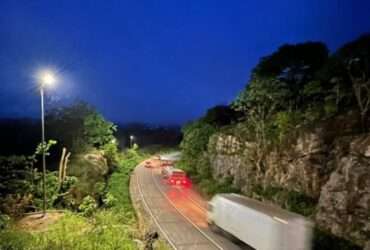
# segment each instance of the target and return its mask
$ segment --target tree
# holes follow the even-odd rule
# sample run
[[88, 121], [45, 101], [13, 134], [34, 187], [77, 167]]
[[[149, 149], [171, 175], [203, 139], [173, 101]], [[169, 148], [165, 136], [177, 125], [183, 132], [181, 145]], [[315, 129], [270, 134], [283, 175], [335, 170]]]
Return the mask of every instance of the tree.
[[265, 118], [271, 115], [273, 111], [284, 109], [290, 104], [287, 101], [291, 98], [292, 94], [285, 83], [275, 78], [271, 78], [255, 77], [250, 81], [248, 85], [238, 96], [231, 106], [235, 110], [243, 113], [247, 115], [259, 109], [259, 113]]
[[370, 107], [370, 34], [361, 36], [359, 39], [347, 44], [338, 50], [337, 55], [342, 61], [346, 68], [352, 87], [356, 102], [360, 112], [362, 129], [365, 131], [366, 129], [366, 120]]
[[46, 131], [48, 132], [47, 137], [56, 138], [59, 143], [58, 151], [61, 151], [64, 146], [73, 153], [82, 151], [80, 150], [84, 147], [86, 143], [84, 137], [84, 122], [86, 117], [97, 112], [90, 105], [84, 102], [79, 101], [71, 105], [55, 108], [49, 111], [47, 114], [45, 123], [47, 128]]
[[202, 166], [198, 166], [202, 155], [206, 151], [210, 136], [216, 132], [216, 127], [200, 119], [200, 120], [191, 123], [186, 125], [182, 130], [183, 134], [183, 139], [180, 145], [182, 152], [182, 162], [185, 166], [188, 171], [190, 171], [190, 174], [194, 174], [198, 175], [201, 171]]
[[244, 125], [245, 131], [244, 133], [248, 140], [255, 142], [254, 147], [250, 151], [257, 168], [262, 171], [264, 158], [271, 140], [272, 122], [275, 114], [280, 110], [285, 110], [289, 104], [286, 101], [290, 99], [291, 94], [285, 83], [275, 78], [260, 78], [254, 77], [247, 87], [237, 98], [232, 105], [233, 108], [238, 111], [244, 112], [245, 116]]
[[298, 109], [303, 106], [304, 101], [302, 92], [304, 88], [304, 85], [313, 80], [315, 74], [322, 66], [326, 61], [328, 57], [328, 49], [323, 43], [317, 42], [309, 42], [305, 43], [292, 45], [282, 45], [277, 51], [266, 57], [262, 58], [258, 65], [253, 70], [252, 78], [272, 78], [280, 80], [282, 82], [286, 83], [286, 86], [292, 94], [289, 98], [289, 105], [295, 109]]
[[277, 51], [270, 55], [262, 58], [258, 65], [253, 69], [253, 75], [259, 77], [279, 77], [288, 80], [295, 80], [299, 79], [304, 80], [308, 80], [312, 75], [315, 72], [323, 65], [328, 57], [328, 50], [324, 43], [318, 42], [308, 42], [304, 43], [292, 45], [289, 44], [281, 46]]
[[100, 147], [113, 141], [114, 139], [113, 133], [116, 131], [116, 126], [112, 123], [108, 121], [106, 121], [102, 115], [98, 113], [95, 112], [85, 117], [84, 122], [84, 138], [86, 139], [87, 143], [93, 146]]
[[202, 118], [204, 122], [211, 124], [212, 124], [219, 127], [231, 124], [233, 121], [237, 121], [237, 120], [240, 115], [240, 113], [233, 109], [229, 106], [223, 105], [217, 105], [212, 108], [208, 109], [206, 115]]

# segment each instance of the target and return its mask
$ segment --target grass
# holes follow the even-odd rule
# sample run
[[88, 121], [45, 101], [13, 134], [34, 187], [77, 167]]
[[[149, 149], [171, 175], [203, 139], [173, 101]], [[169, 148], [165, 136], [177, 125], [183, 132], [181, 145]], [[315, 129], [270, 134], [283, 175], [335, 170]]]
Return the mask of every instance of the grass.
[[119, 219], [116, 215], [109, 211], [101, 211], [91, 218], [86, 218], [71, 212], [66, 213], [65, 216], [49, 228], [47, 232], [26, 232], [18, 230], [14, 227], [6, 230], [0, 234], [0, 249], [5, 250], [32, 249], [36, 250], [57, 249], [79, 249], [83, 250], [108, 249], [136, 249], [136, 246], [132, 239], [133, 234], [132, 225], [121, 224]]
[[107, 192], [114, 196], [115, 200], [114, 204], [110, 208], [99, 209], [90, 217], [84, 217], [78, 213], [68, 212], [60, 220], [48, 228], [47, 232], [28, 232], [19, 230], [13, 224], [4, 230], [0, 231], [0, 250], [39, 250], [56, 249], [67, 250], [71, 249], [84, 250], [126, 250], [137, 249], [137, 245], [134, 240], [139, 237], [139, 233], [137, 229], [135, 213], [130, 200], [129, 191], [129, 180], [130, 174], [133, 169], [146, 156], [133, 151], [128, 151], [120, 160], [117, 168], [108, 181]]

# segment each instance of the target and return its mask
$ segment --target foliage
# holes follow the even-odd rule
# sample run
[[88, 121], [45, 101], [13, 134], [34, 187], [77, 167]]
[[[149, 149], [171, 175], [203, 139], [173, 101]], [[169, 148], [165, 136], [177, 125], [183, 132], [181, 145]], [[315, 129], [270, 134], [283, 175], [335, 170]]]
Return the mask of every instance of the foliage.
[[0, 249], [33, 249], [37, 250], [58, 249], [70, 249], [93, 250], [97, 249], [114, 250], [121, 250], [138, 249], [133, 239], [137, 236], [134, 212], [130, 199], [129, 192], [129, 180], [130, 174], [134, 167], [147, 156], [140, 153], [134, 149], [130, 149], [123, 154], [119, 156], [119, 164], [116, 171], [112, 174], [108, 181], [107, 192], [107, 205], [104, 210], [100, 209], [94, 209], [95, 200], [91, 196], [87, 196], [84, 200], [84, 211], [85, 215], [90, 215], [89, 219], [74, 213], [68, 212], [55, 224], [50, 227], [48, 231], [32, 233], [24, 232], [11, 228], [0, 231]]
[[253, 74], [257, 76], [268, 77], [280, 77], [289, 80], [302, 80], [309, 79], [310, 75], [311, 74], [321, 67], [328, 57], [328, 50], [324, 44], [319, 42], [308, 42], [294, 45], [287, 44], [279, 47], [277, 51], [270, 55], [262, 58], [258, 65], [253, 69]]
[[102, 148], [104, 156], [107, 159], [108, 163], [109, 166], [113, 166], [117, 164], [118, 162], [119, 153], [118, 152], [118, 147], [117, 143], [115, 139], [114, 139], [109, 142], [103, 145]]
[[82, 202], [79, 207], [79, 211], [80, 211], [82, 215], [87, 217], [92, 215], [97, 209], [97, 204], [94, 198], [89, 195], [85, 197], [84, 198]]
[[211, 178], [212, 179], [201, 179], [199, 183], [199, 187], [203, 193], [210, 197], [218, 193], [240, 193], [240, 190], [233, 185], [232, 182], [232, 178], [225, 178], [224, 180], [218, 181], [220, 180], [215, 180]]
[[57, 141], [55, 140], [48, 140], [47, 142], [41, 143], [37, 146], [36, 151], [34, 155], [42, 155], [43, 152], [45, 152], [45, 155], [48, 156], [50, 155], [49, 151], [52, 146], [57, 144]]
[[[53, 207], [54, 203], [58, 198], [59, 188], [58, 178], [56, 172], [47, 172], [45, 180], [46, 180], [46, 194], [47, 200], [46, 204], [48, 209]], [[42, 207], [43, 199], [42, 177], [40, 173], [35, 174], [35, 184], [33, 187], [32, 193], [34, 196], [33, 203], [35, 207], [40, 208]]]
[[103, 197], [103, 202], [105, 207], [112, 207], [116, 204], [117, 200], [110, 192], [107, 192], [105, 195], [104, 199]]
[[33, 172], [28, 163], [27, 157], [23, 156], [10, 156], [8, 157], [0, 157], [0, 173], [1, 171], [0, 180], [0, 198], [5, 196], [7, 194], [13, 194], [17, 193], [22, 194], [29, 192], [31, 189], [32, 180], [32, 176]]
[[106, 188], [106, 183], [104, 182], [96, 182], [94, 186], [94, 193], [98, 196], [103, 196], [105, 194]]
[[216, 132], [216, 128], [209, 124], [201, 120], [189, 124], [183, 128], [183, 133], [184, 137], [180, 145], [180, 147], [183, 153], [183, 158], [191, 160], [192, 159], [196, 159], [200, 153], [206, 150], [208, 143], [209, 138], [212, 134]]
[[269, 186], [263, 187], [259, 185], [254, 185], [251, 196], [258, 199], [263, 200], [268, 200], [273, 202], [290, 211], [301, 214], [305, 216], [309, 216], [314, 214], [316, 205], [317, 205], [317, 200], [311, 198], [301, 193], [295, 191], [289, 190], [279, 187]]
[[223, 105], [219, 105], [212, 108], [210, 108], [202, 119], [204, 122], [212, 125], [218, 127], [225, 126], [237, 121], [240, 115], [240, 113], [236, 111], [229, 106]]
[[10, 223], [10, 219], [11, 220], [9, 216], [5, 214], [1, 214], [0, 212], [0, 230], [3, 230], [7, 228]]
[[18, 194], [10, 194], [0, 201], [2, 202], [1, 208], [2, 212], [12, 217], [18, 218], [19, 217], [23, 215], [30, 207], [32, 203], [32, 198], [34, 197], [30, 194], [25, 195], [27, 194], [22, 195]]
[[[53, 140], [50, 140], [44, 145], [39, 144], [36, 149], [34, 154], [30, 156], [16, 156], [16, 155], [5, 157], [0, 157], [0, 170], [1, 174], [0, 179], [0, 210], [14, 216], [18, 216], [27, 211], [34, 210], [41, 207], [42, 201], [42, 179], [40, 174], [35, 167], [35, 165], [38, 161], [39, 154], [40, 156], [44, 149], [47, 156], [51, 147], [57, 143]], [[57, 180], [53, 176], [47, 175], [47, 193], [48, 197], [51, 197], [48, 204], [50, 208], [55, 197], [56, 190], [55, 185]]]
[[292, 111], [282, 111], [277, 113], [275, 118], [274, 120], [274, 124], [276, 127], [277, 132], [279, 140], [279, 142], [281, 142], [285, 139], [287, 135], [291, 134], [301, 123], [303, 119], [302, 115], [300, 112]]
[[100, 147], [104, 145], [109, 143], [113, 143], [114, 139], [113, 133], [116, 131], [116, 126], [112, 123], [108, 121], [106, 121], [102, 115], [96, 112], [90, 114], [85, 117], [83, 125], [84, 125], [84, 136], [86, 139], [87, 143], [93, 146]]
[[76, 102], [71, 105], [67, 106], [59, 107], [52, 109], [47, 113], [45, 123], [48, 134], [51, 138], [56, 138], [60, 143], [58, 149], [59, 152], [63, 146], [74, 153], [81, 152], [88, 146], [85, 140], [84, 133], [84, 120], [91, 114], [97, 112], [90, 105], [84, 102]]
[[129, 181], [130, 175], [135, 166], [145, 158], [146, 156], [141, 153], [135, 149], [129, 149], [121, 155], [118, 166], [114, 173], [111, 176], [108, 183], [107, 192], [114, 197], [116, 205], [112, 208], [119, 213], [125, 214], [128, 221], [134, 220], [134, 213], [130, 198], [129, 191]]
[[78, 215], [73, 213], [67, 213], [55, 224], [50, 226], [49, 230], [45, 232], [38, 232], [32, 233], [21, 231], [11, 228], [0, 232], [0, 249], [30, 249], [37, 250], [60, 249], [68, 249], [91, 250], [99, 249], [110, 250], [132, 250], [137, 249], [135, 242], [132, 240], [135, 234], [133, 228], [129, 225], [121, 223], [122, 215], [118, 215], [109, 211], [99, 211], [94, 216], [93, 220]]

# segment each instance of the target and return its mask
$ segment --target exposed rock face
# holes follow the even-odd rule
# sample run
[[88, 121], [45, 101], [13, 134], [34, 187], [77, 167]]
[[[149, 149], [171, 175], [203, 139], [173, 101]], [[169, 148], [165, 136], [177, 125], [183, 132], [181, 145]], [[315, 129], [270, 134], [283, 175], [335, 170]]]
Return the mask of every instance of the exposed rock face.
[[328, 229], [334, 234], [354, 241], [359, 244], [364, 245], [367, 240], [370, 245], [370, 157], [369, 152], [370, 140], [370, 136], [364, 136], [353, 138], [348, 145], [348, 151], [337, 152], [336, 159], [336, 169], [330, 175], [328, 182], [323, 186], [320, 197], [316, 217], [316, 222]]
[[256, 144], [249, 142], [241, 142], [235, 137], [228, 135], [219, 134], [212, 137], [209, 144], [209, 150], [212, 164], [214, 179], [218, 178], [233, 177], [235, 185], [241, 188], [244, 192], [248, 193], [249, 185], [254, 183], [275, 185], [304, 193], [311, 197], [318, 198], [320, 194], [322, 184], [326, 181], [328, 177], [325, 173], [328, 150], [321, 135], [321, 130], [315, 133], [303, 134], [294, 145], [290, 145], [286, 150], [281, 152], [273, 151], [268, 153], [264, 158], [264, 165], [262, 170], [255, 163]]
[[99, 153], [90, 153], [83, 156], [84, 160], [90, 165], [92, 170], [96, 172], [100, 175], [106, 175], [109, 169], [106, 158], [103, 155]]
[[297, 138], [295, 142], [282, 149], [268, 152], [263, 159], [263, 164], [255, 164], [256, 145], [252, 143], [243, 141], [234, 136], [223, 134], [217, 134], [211, 137], [208, 147], [208, 151], [211, 161], [212, 174], [215, 179], [233, 177], [234, 185], [240, 188], [245, 193], [250, 193], [252, 184], [269, 185], [282, 187], [288, 190], [298, 191], [318, 200], [317, 211], [315, 218], [318, 225], [330, 231], [337, 236], [346, 238], [362, 246], [370, 245], [370, 134], [359, 136], [334, 136], [324, 128], [302, 133]]

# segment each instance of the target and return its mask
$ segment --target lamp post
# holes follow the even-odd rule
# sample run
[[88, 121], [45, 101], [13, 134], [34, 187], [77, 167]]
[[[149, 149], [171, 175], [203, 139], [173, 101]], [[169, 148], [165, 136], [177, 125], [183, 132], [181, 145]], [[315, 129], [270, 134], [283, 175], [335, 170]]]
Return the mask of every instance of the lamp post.
[[42, 175], [43, 183], [42, 187], [43, 191], [43, 216], [45, 216], [46, 212], [46, 203], [47, 199], [46, 194], [46, 166], [45, 137], [45, 120], [44, 115], [45, 117], [44, 106], [44, 89], [46, 86], [50, 86], [54, 84], [56, 80], [54, 74], [50, 71], [45, 71], [40, 73], [39, 78], [40, 85], [41, 107], [41, 117], [42, 147], [42, 169], [43, 173]]
[[133, 141], [135, 137], [132, 135], [130, 135], [130, 148], [134, 147], [133, 146]]

